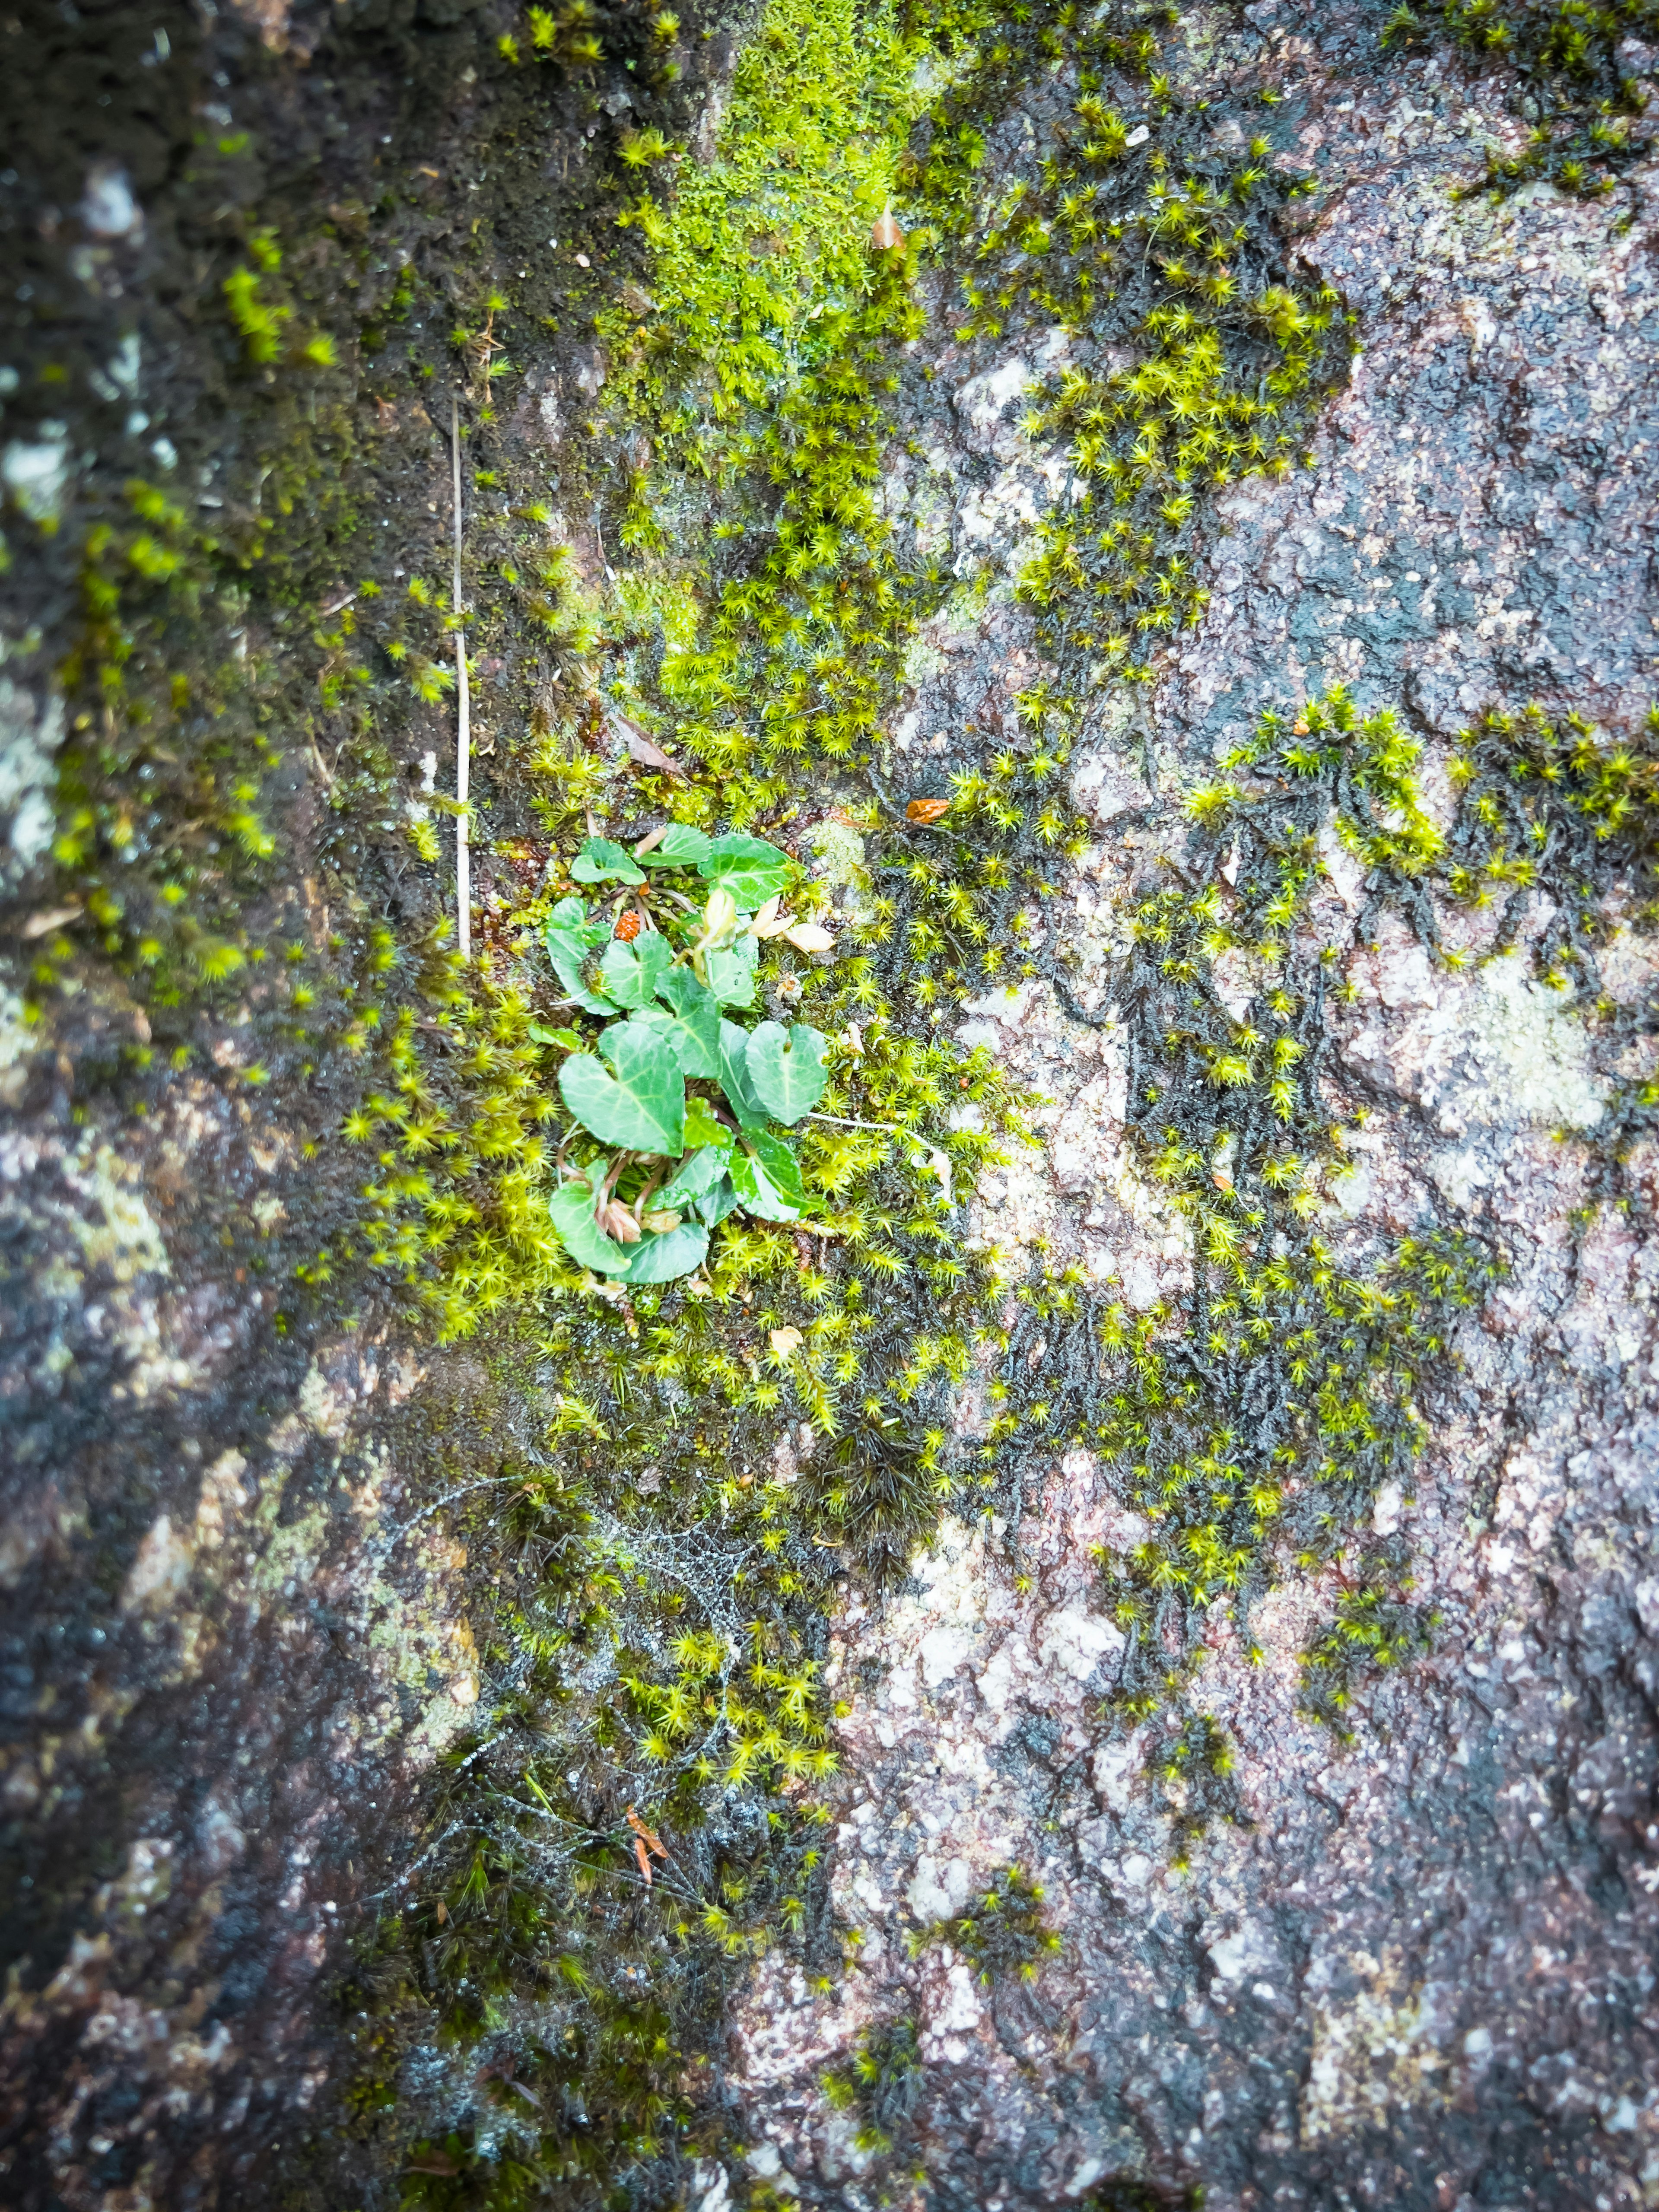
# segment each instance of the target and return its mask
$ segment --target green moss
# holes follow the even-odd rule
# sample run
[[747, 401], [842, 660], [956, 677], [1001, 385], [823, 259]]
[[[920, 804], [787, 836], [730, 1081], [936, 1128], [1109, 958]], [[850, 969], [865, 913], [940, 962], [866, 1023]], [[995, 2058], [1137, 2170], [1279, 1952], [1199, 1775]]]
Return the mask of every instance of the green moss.
[[1646, 99], [1621, 65], [1619, 47], [1625, 38], [1651, 39], [1659, 32], [1659, 9], [1651, 0], [1424, 0], [1417, 6], [1402, 2], [1389, 17], [1382, 34], [1384, 45], [1405, 49], [1446, 37], [1480, 63], [1503, 62], [1513, 71], [1509, 105], [1534, 126], [1521, 154], [1489, 151], [1483, 187], [1500, 198], [1525, 183], [1544, 180], [1575, 196], [1598, 197], [1613, 191], [1630, 167], [1652, 150], [1653, 133], [1644, 123]]
[[1025, 1982], [1035, 1982], [1043, 1960], [1059, 1952], [1061, 1940], [1048, 1926], [1042, 1911], [1045, 1892], [1016, 1865], [998, 1871], [972, 1910], [935, 1925], [909, 1941], [913, 1957], [926, 1948], [944, 1943], [965, 1956], [981, 1983], [988, 1987], [1011, 1973]]

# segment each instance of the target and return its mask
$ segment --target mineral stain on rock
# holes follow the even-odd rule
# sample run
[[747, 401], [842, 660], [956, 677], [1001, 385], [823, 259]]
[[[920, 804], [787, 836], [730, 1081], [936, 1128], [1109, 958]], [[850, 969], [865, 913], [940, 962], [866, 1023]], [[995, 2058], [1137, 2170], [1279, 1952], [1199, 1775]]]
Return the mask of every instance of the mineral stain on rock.
[[[0, 1223], [3, 1223], [0, 2197], [21, 2208], [670, 2205], [1635, 2207], [1659, 2203], [1656, 926], [1655, 37], [1650, 8], [1007, 7], [519, 8], [505, 0], [27, 11], [0, 22], [7, 71], [0, 714]], [[547, 1194], [580, 1150], [556, 1069], [612, 1019], [596, 956], [648, 926], [672, 830], [775, 845], [813, 952], [766, 939], [746, 1019], [818, 1024], [831, 1085], [798, 1135], [802, 1202], [726, 1215], [685, 1282], [599, 1280], [548, 1228]], [[471, 659], [474, 960], [454, 956], [455, 589]], [[599, 917], [586, 968], [549, 957], [568, 898]], [[641, 1217], [661, 1176], [614, 1185]]]

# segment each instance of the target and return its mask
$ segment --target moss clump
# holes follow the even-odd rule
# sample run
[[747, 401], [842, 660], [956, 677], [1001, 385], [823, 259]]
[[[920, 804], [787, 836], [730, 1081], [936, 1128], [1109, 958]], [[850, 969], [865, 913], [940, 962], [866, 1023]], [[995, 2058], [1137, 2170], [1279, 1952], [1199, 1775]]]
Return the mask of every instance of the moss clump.
[[[1273, 140], [1258, 136], [1243, 162], [1218, 151], [1205, 112], [1151, 72], [1158, 46], [1152, 27], [1127, 33], [1112, 15], [1088, 21], [1063, 8], [1014, 11], [978, 64], [934, 106], [927, 151], [913, 164], [909, 180], [921, 202], [957, 233], [957, 252], [973, 272], [961, 279], [962, 341], [1053, 326], [1133, 356], [1121, 368], [1060, 370], [1044, 385], [1027, 421], [1031, 434], [1065, 436], [1071, 471], [1068, 491], [1043, 524], [1041, 550], [1021, 579], [1021, 595], [1042, 611], [1043, 635], [1101, 674], [1151, 679], [1155, 647], [1169, 635], [1200, 619], [1207, 599], [1194, 564], [1210, 520], [1201, 494], [1249, 475], [1287, 470], [1305, 438], [1314, 407], [1346, 360], [1348, 336], [1335, 293], [1297, 283], [1287, 264], [1283, 211], [1308, 185], [1272, 166]], [[1017, 179], [988, 208], [974, 197], [982, 143], [968, 118], [991, 84], [1007, 82], [1016, 49], [1058, 74], [1070, 94], [1036, 179]]]
[[981, 1984], [988, 1987], [1011, 1974], [1026, 1983], [1036, 1981], [1043, 1960], [1059, 1952], [1061, 1941], [1043, 1917], [1044, 1891], [1016, 1865], [1003, 1869], [993, 1878], [973, 1910], [937, 1924], [909, 1940], [913, 1956], [926, 1947], [944, 1944], [964, 1955]]
[[1659, 768], [1650, 748], [1659, 735], [1659, 707], [1649, 712], [1644, 744], [1609, 742], [1576, 711], [1554, 720], [1534, 703], [1518, 714], [1492, 709], [1460, 734], [1449, 770], [1461, 804], [1446, 858], [1446, 881], [1454, 897], [1474, 908], [1487, 907], [1509, 886], [1498, 948], [1512, 946], [1535, 893], [1547, 896], [1555, 909], [1536, 945], [1535, 958], [1542, 979], [1560, 988], [1575, 971], [1593, 978], [1595, 952], [1609, 938], [1606, 892], [1615, 879], [1629, 888], [1631, 922], [1651, 927], [1659, 919]]
[[902, 2147], [923, 2087], [924, 2072], [916, 2028], [911, 2021], [902, 2019], [872, 2025], [863, 2035], [848, 2065], [827, 2072], [823, 2085], [834, 2108], [856, 2116], [855, 2145], [859, 2149], [885, 2157]]
[[1386, 21], [1382, 34], [1383, 45], [1402, 49], [1446, 38], [1476, 61], [1498, 62], [1512, 70], [1510, 108], [1534, 126], [1519, 155], [1489, 151], [1483, 186], [1498, 198], [1528, 182], [1546, 181], [1571, 194], [1589, 198], [1612, 193], [1625, 173], [1652, 149], [1653, 131], [1642, 125], [1647, 103], [1638, 82], [1623, 70], [1619, 49], [1625, 38], [1651, 39], [1659, 32], [1659, 9], [1651, 0], [1402, 0]]

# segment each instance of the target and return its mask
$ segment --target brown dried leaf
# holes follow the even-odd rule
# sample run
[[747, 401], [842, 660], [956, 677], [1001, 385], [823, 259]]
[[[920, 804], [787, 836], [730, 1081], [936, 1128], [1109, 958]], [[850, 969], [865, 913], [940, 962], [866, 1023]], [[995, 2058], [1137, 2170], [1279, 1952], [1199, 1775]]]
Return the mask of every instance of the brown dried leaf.
[[629, 756], [635, 763], [684, 779], [685, 772], [678, 763], [639, 726], [625, 716], [618, 714], [614, 718], [625, 735]]
[[668, 1854], [658, 1834], [647, 1825], [638, 1814], [635, 1808], [632, 1804], [626, 1808], [625, 1817], [636, 1841], [636, 1845], [642, 1845], [660, 1859], [666, 1861]]
[[933, 824], [940, 820], [948, 811], [951, 803], [948, 799], [935, 798], [913, 799], [906, 807], [907, 820], [926, 825]]
[[905, 234], [888, 209], [873, 225], [871, 235], [871, 245], [878, 251], [887, 252], [902, 248], [905, 242]]

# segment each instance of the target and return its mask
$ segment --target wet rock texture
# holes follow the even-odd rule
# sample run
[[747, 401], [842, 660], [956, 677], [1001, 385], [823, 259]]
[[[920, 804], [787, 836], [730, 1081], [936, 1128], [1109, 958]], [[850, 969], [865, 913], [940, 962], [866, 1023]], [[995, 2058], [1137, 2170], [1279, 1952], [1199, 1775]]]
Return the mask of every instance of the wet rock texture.
[[[1334, 848], [1319, 913], [1358, 995], [1331, 1017], [1347, 1102], [1371, 1109], [1327, 1229], [1358, 1260], [1430, 1220], [1484, 1225], [1502, 1243], [1508, 1278], [1462, 1328], [1460, 1376], [1427, 1411], [1435, 1436], [1410, 1492], [1383, 1493], [1440, 1619], [1432, 1656], [1363, 1692], [1351, 1749], [1297, 1715], [1298, 1656], [1330, 1588], [1283, 1587], [1252, 1618], [1255, 1661], [1224, 1627], [1198, 1678], [1198, 1698], [1237, 1744], [1236, 1795], [1176, 1871], [1176, 1834], [1144, 1783], [1146, 1741], [1101, 1718], [1123, 1638], [1104, 1611], [1091, 1549], [1136, 1540], [1105, 1470], [1080, 1449], [1027, 1491], [1018, 1527], [947, 1523], [909, 1584], [836, 1623], [836, 1684], [847, 1704], [835, 1829], [835, 1899], [855, 1956], [828, 1996], [763, 1961], [734, 2024], [728, 2077], [742, 2099], [749, 2161], [702, 2169], [688, 2200], [714, 2212], [744, 2186], [856, 2211], [903, 2198], [989, 2212], [1083, 2199], [1139, 2176], [1173, 2203], [1459, 2209], [1659, 2205], [1655, 1163], [1631, 1163], [1629, 1212], [1579, 1218], [1602, 1189], [1594, 1143], [1621, 1074], [1521, 953], [1457, 976], [1431, 966], [1401, 923], [1361, 937], [1362, 896]], [[138, 1011], [88, 978], [43, 1053], [13, 996], [0, 1003], [0, 1224], [3, 1224], [6, 1959], [0, 2000], [0, 2200], [75, 2212], [254, 2203], [339, 2087], [327, 1997], [349, 1920], [406, 1869], [419, 1780], [477, 1695], [456, 1543], [421, 1407], [484, 1393], [483, 1380], [426, 1365], [367, 1321], [314, 1343], [275, 1331], [276, 1295], [247, 1265], [286, 1223], [295, 1253], [325, 1234], [320, 1170], [284, 1138], [283, 1107], [204, 1078], [174, 1086], [165, 1117], [106, 1128], [86, 1073], [145, 1040]], [[1256, 711], [1349, 682], [1431, 738], [1428, 790], [1443, 819], [1445, 743], [1489, 702], [1575, 706], [1612, 732], [1632, 730], [1655, 693], [1659, 179], [1640, 171], [1607, 202], [1519, 192], [1499, 208], [1456, 193], [1510, 126], [1494, 86], [1419, 56], [1378, 69], [1374, 11], [1188, 10], [1187, 71], [1224, 96], [1231, 72], [1265, 51], [1286, 64], [1303, 161], [1322, 179], [1298, 249], [1359, 314], [1360, 356], [1312, 440], [1315, 466], [1225, 499], [1208, 611], [1142, 714], [1099, 718], [1073, 777], [1098, 842], [1048, 912], [1079, 959], [1077, 1004], [1103, 1015], [1115, 903], [1163, 853], [1178, 852], [1180, 781], [1252, 726]], [[895, 786], [933, 789], [967, 722], [1011, 729], [1042, 656], [1012, 584], [1036, 515], [1064, 479], [1019, 431], [1020, 392], [1077, 349], [1056, 332], [983, 363], [950, 343], [940, 310], [886, 492], [966, 588], [933, 623], [884, 766]], [[1040, 1145], [981, 1182], [972, 1233], [1015, 1252], [1042, 1237], [1132, 1309], [1180, 1294], [1184, 1236], [1134, 1170], [1111, 1023], [1068, 1018], [1048, 982], [986, 995], [961, 1034], [986, 1044], [1048, 1100]], [[157, 93], [127, 204], [106, 175], [88, 182], [77, 311], [107, 354], [121, 287], [165, 228], [166, 189], [195, 124]], [[985, 1985], [926, 1932], [973, 1904], [987, 1879], [1017, 1861], [1041, 1881], [1062, 1948], [1034, 1983]], [[0, 677], [4, 866], [25, 895], [9, 941], [21, 963], [61, 720], [47, 688]], [[822, 2077], [870, 2025], [916, 2022], [921, 2098], [890, 2160], [873, 2159]], [[238, 15], [279, 92], [319, 56], [336, 67], [318, 8], [252, 1]], [[362, 56], [329, 143], [380, 137], [408, 46]], [[349, 10], [390, 41], [471, 23], [459, 0]], [[444, 477], [436, 445], [386, 491], [402, 526], [422, 531]], [[29, 498], [58, 497], [73, 441], [33, 438]], [[1607, 988], [1627, 1001], [1650, 988], [1639, 945], [1618, 948]], [[992, 142], [992, 171], [1030, 161], [1018, 119]], [[559, 420], [558, 396], [526, 404], [527, 442]], [[1449, 920], [1477, 953], [1502, 919]], [[58, 249], [31, 231], [32, 282]]]
[[[1429, 1659], [1362, 1690], [1352, 1749], [1297, 1713], [1298, 1656], [1335, 1591], [1289, 1582], [1252, 1615], [1258, 1660], [1218, 1626], [1196, 1692], [1237, 1745], [1232, 1817], [1212, 1817], [1185, 1869], [1144, 1777], [1150, 1739], [1101, 1718], [1123, 1649], [1090, 1552], [1131, 1547], [1139, 1530], [1088, 1452], [1066, 1455], [1012, 1530], [950, 1524], [899, 1597], [838, 1621], [842, 1722], [835, 1893], [857, 1961], [835, 1996], [817, 1996], [784, 1966], [760, 1971], [735, 2039], [755, 2174], [803, 2203], [1009, 2207], [1121, 2198], [1127, 2177], [1210, 2206], [1621, 2207], [1658, 2203], [1658, 1609], [1659, 1262], [1650, 1152], [1631, 1163], [1635, 1205], [1581, 1215], [1601, 1185], [1595, 1141], [1617, 1075], [1566, 999], [1531, 980], [1535, 907], [1512, 955], [1449, 975], [1394, 917], [1359, 931], [1358, 875], [1333, 843], [1317, 918], [1357, 995], [1333, 1011], [1333, 1096], [1370, 1109], [1324, 1224], [1345, 1261], [1430, 1223], [1479, 1224], [1497, 1237], [1510, 1273], [1456, 1338], [1462, 1372], [1429, 1409], [1434, 1439], [1408, 1492], [1384, 1489], [1375, 1527], [1407, 1536], [1438, 1625]], [[1505, 126], [1493, 87], [1420, 59], [1377, 76], [1356, 64], [1363, 24], [1268, 4], [1193, 52], [1206, 89], [1268, 42], [1300, 75], [1299, 149], [1326, 188], [1297, 252], [1358, 311], [1360, 354], [1312, 439], [1312, 469], [1225, 494], [1208, 611], [1141, 721], [1099, 720], [1073, 778], [1099, 840], [1048, 919], [1081, 959], [1079, 1005], [1097, 1008], [1115, 905], [1182, 841], [1174, 792], [1273, 708], [1344, 683], [1425, 737], [1429, 804], [1447, 821], [1446, 740], [1488, 704], [1575, 706], [1612, 733], [1633, 732], [1655, 693], [1659, 179], [1647, 172], [1599, 205], [1528, 189], [1500, 205], [1456, 196]], [[979, 1000], [964, 1029], [1046, 1095], [1042, 1147], [981, 1180], [974, 1231], [1015, 1252], [1040, 1237], [1141, 1311], [1188, 1281], [1184, 1236], [1137, 1175], [1123, 1129], [1125, 1066], [1112, 1028], [1072, 1020], [1042, 981]], [[1058, 332], [985, 370], [934, 339], [935, 399], [889, 488], [968, 574], [988, 548], [1006, 579], [1057, 467], [1019, 431], [1019, 392], [1071, 349]], [[981, 613], [947, 610], [920, 653], [891, 765], [919, 788], [965, 716], [996, 710], [1040, 659], [1026, 617], [999, 587]], [[1035, 1982], [981, 1983], [947, 1944], [915, 1940], [966, 1910], [1011, 1861], [1040, 1879], [1064, 1950]], [[823, 2091], [871, 2023], [915, 2021], [927, 2073], [909, 2132], [878, 2159]], [[1626, 940], [1606, 964], [1612, 995], [1638, 1003], [1652, 986], [1652, 953]], [[1495, 942], [1500, 912], [1446, 917], [1448, 941], [1479, 954]], [[1017, 173], [1024, 141], [1013, 129], [993, 152]]]
[[[343, 1102], [266, 1028], [258, 987], [185, 1012], [165, 1036], [90, 950], [64, 967], [38, 1022], [25, 1012], [31, 963], [66, 918], [50, 866], [53, 778], [67, 720], [53, 674], [77, 635], [84, 533], [136, 471], [157, 478], [219, 528], [277, 372], [250, 380], [219, 295], [229, 254], [262, 215], [326, 258], [325, 221], [356, 241], [380, 201], [439, 283], [481, 222], [554, 233], [590, 181], [588, 115], [561, 115], [557, 89], [508, 90], [536, 112], [520, 168], [491, 158], [501, 77], [479, 91], [477, 67], [508, 23], [469, 0], [239, 1], [233, 6], [22, 8], [0, 20], [4, 88], [0, 471], [9, 556], [0, 625], [0, 2202], [21, 2212], [187, 2212], [229, 2203], [323, 2203], [395, 2185], [337, 2177], [354, 2154], [342, 1977], [421, 1858], [427, 1789], [440, 1753], [476, 1716], [480, 1670], [452, 1507], [477, 1474], [495, 1401], [477, 1363], [418, 1346], [358, 1279], [331, 1304], [296, 1299], [293, 1270], [350, 1226], [355, 1180], [335, 1139]], [[323, 953], [334, 921], [385, 908], [371, 843], [322, 853], [326, 778], [351, 726], [301, 703], [284, 726], [270, 911], [247, 917], [254, 936], [279, 928]], [[367, 368], [353, 494], [411, 566], [447, 541], [448, 445], [383, 362]], [[557, 407], [551, 341], [541, 348], [524, 437], [545, 468]], [[224, 652], [282, 661], [283, 642], [258, 600]], [[231, 182], [191, 166], [221, 135], [247, 164]], [[453, 726], [413, 718], [414, 762]], [[477, 723], [495, 710], [499, 661], [482, 672]], [[348, 308], [386, 298], [386, 255]], [[151, 1094], [125, 1079], [154, 1048]], [[424, 921], [407, 891], [392, 908], [413, 930]]]

